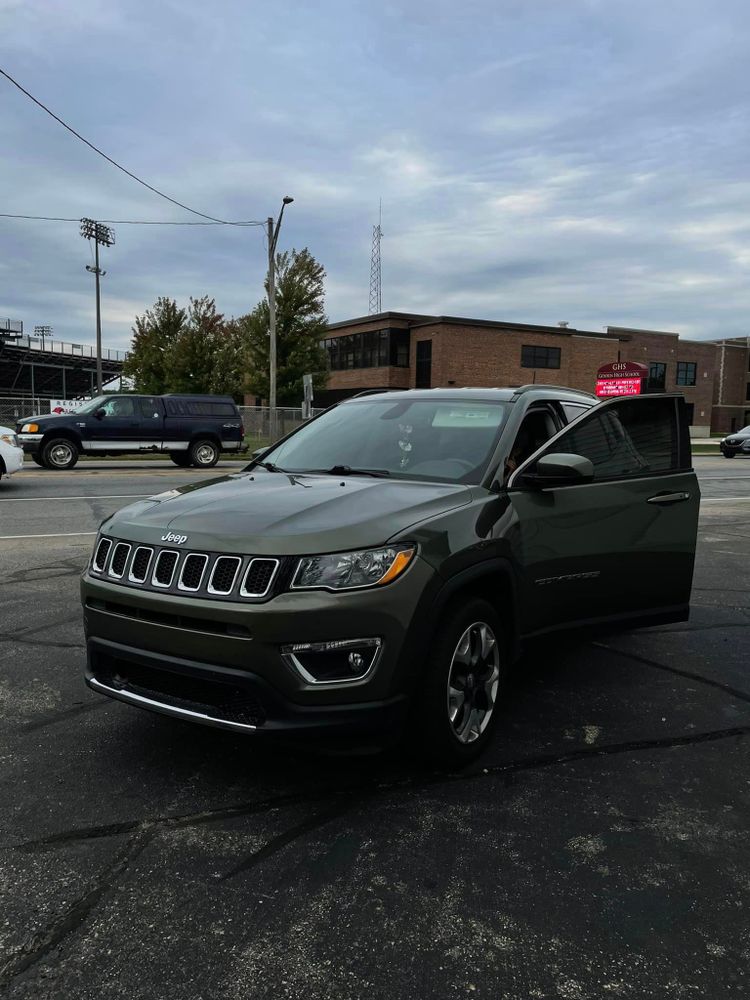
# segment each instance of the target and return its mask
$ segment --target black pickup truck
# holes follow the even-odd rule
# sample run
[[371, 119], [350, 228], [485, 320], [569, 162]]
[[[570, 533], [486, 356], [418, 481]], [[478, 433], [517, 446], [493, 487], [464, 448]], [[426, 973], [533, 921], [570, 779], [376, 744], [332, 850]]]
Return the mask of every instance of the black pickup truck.
[[69, 413], [40, 415], [26, 418], [17, 424], [18, 442], [38, 465], [50, 469], [64, 470], [74, 468], [81, 454], [94, 454], [98, 456], [161, 452], [167, 453], [176, 465], [209, 468], [216, 464], [222, 452], [239, 453], [246, 450], [241, 414], [230, 396], [192, 395], [114, 395], [98, 396]]

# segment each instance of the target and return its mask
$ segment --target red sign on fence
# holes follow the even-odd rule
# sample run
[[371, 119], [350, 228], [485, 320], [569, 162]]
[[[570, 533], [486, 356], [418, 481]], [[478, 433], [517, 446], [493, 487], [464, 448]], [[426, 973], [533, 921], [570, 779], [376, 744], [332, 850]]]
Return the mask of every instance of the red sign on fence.
[[600, 397], [640, 395], [643, 390], [649, 371], [647, 366], [640, 363], [623, 361], [603, 365], [597, 370], [596, 395]]

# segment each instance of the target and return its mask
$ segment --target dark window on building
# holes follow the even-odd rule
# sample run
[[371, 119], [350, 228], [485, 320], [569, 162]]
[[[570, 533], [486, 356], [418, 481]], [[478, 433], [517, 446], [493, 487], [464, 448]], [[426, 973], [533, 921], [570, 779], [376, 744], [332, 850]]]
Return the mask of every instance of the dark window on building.
[[416, 343], [416, 388], [431, 388], [431, 370], [432, 340], [423, 340]]
[[594, 479], [598, 480], [630, 476], [635, 477], [650, 473], [664, 472], [679, 468], [676, 410], [674, 398], [654, 398], [647, 401], [630, 401], [621, 403], [615, 408], [596, 413], [561, 435], [549, 453], [567, 453], [581, 455], [590, 459], [594, 466]]
[[394, 366], [409, 367], [409, 330], [382, 329], [341, 336], [324, 340], [322, 344], [328, 355], [330, 369], [334, 371], [339, 370]]
[[682, 386], [696, 386], [697, 363], [683, 362], [677, 362], [677, 369], [676, 384]]
[[525, 368], [539, 368], [560, 369], [561, 348], [546, 347], [527, 345], [522, 346], [521, 361], [521, 366]]
[[649, 389], [664, 391], [666, 383], [666, 363], [651, 362], [649, 366]]
[[694, 422], [694, 408], [695, 404], [686, 402], [685, 407], [686, 412], [689, 425], [692, 426]]

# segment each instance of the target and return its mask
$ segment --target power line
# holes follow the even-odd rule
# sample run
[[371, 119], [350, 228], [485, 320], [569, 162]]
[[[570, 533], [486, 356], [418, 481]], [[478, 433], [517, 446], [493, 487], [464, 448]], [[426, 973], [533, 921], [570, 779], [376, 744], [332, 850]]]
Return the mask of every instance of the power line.
[[0, 74], [4, 77], [35, 104], [91, 149], [125, 174], [152, 192], [192, 214], [199, 216], [214, 223], [223, 225], [232, 224], [193, 209], [171, 197], [143, 180], [109, 156], [79, 133], [29, 92], [17, 81], [0, 67]]
[[[203, 222], [191, 221], [159, 221], [102, 219], [98, 221], [114, 225], [172, 226], [217, 226], [215, 225], [242, 227], [265, 226], [264, 222], [248, 221], [207, 221]], [[51, 217], [21, 214], [0, 213], [0, 218], [7, 218], [25, 220], [74, 223], [79, 224], [82, 218], [62, 217]]]

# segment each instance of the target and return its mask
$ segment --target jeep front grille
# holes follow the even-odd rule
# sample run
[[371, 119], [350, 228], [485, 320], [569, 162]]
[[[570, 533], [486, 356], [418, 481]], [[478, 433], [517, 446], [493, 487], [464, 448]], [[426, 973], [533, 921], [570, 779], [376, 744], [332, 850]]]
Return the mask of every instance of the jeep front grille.
[[209, 580], [208, 589], [209, 593], [217, 595], [228, 595], [232, 591], [241, 562], [240, 557], [232, 557], [220, 556], [216, 561]]
[[179, 559], [179, 553], [172, 550], [162, 550], [159, 554], [156, 560], [152, 581], [153, 585], [162, 588], [167, 588], [171, 585], [178, 559]]
[[105, 570], [107, 561], [112, 545], [111, 539], [106, 538], [102, 538], [99, 543], [96, 550], [93, 562], [93, 566], [94, 570], [101, 573]]
[[241, 596], [259, 598], [265, 596], [269, 590], [274, 576], [279, 564], [279, 560], [273, 559], [255, 558], [250, 560], [241, 585], [240, 592]]
[[97, 542], [90, 570], [93, 577], [102, 577], [112, 584], [208, 600], [227, 600], [245, 603], [268, 600], [284, 586], [286, 560], [272, 557], [188, 551], [151, 545], [140, 545], [104, 536]]
[[119, 542], [115, 545], [109, 569], [109, 576], [116, 578], [122, 578], [131, 548], [129, 544], [123, 542]]

